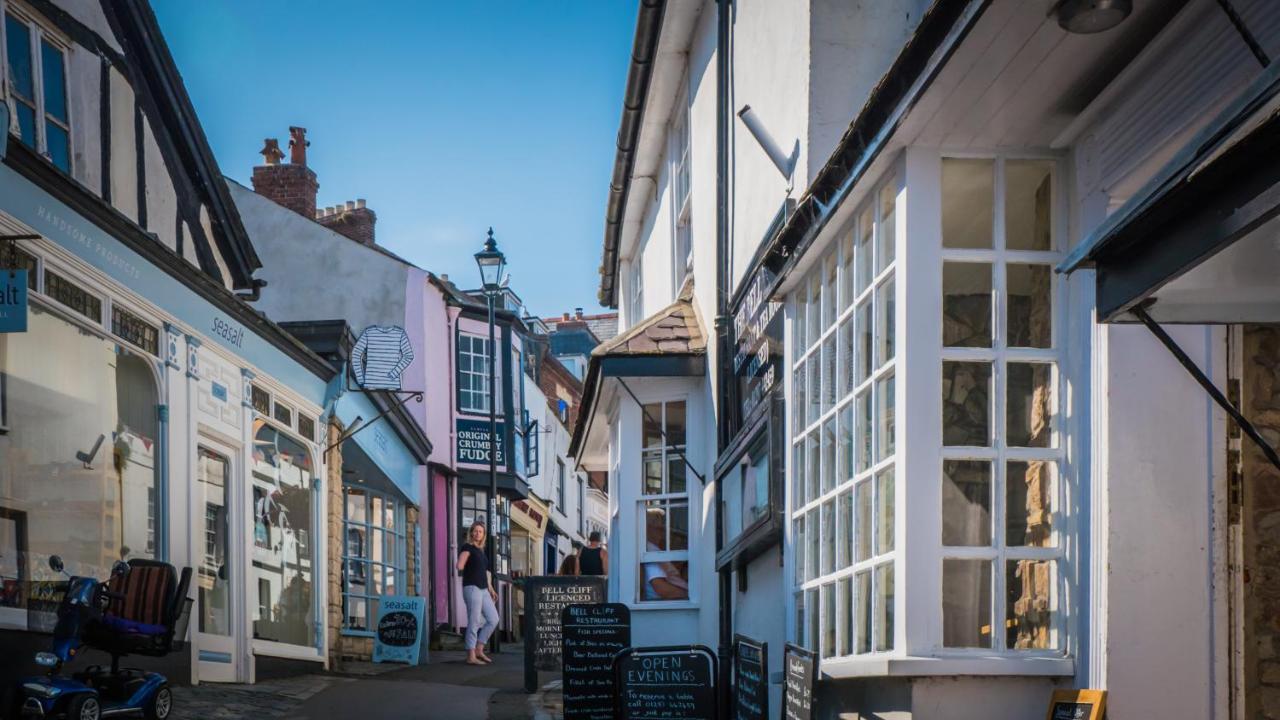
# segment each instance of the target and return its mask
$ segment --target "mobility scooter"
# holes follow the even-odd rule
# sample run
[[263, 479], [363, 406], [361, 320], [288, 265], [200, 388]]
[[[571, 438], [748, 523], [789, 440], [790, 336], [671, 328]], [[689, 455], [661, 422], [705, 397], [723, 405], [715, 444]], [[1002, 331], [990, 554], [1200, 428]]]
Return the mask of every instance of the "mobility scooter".
[[[18, 691], [20, 717], [55, 718], [64, 717], [70, 720], [99, 720], [103, 717], [142, 717], [151, 720], [166, 720], [173, 709], [173, 695], [163, 674], [119, 667], [120, 657], [131, 654], [159, 657], [183, 647], [192, 600], [186, 598], [192, 570], [184, 567], [180, 580], [171, 564], [149, 560], [117, 561], [108, 580], [103, 583], [89, 577], [69, 576], [66, 592], [59, 603], [51, 650], [36, 653], [35, 662], [48, 670], [47, 674], [24, 678]], [[85, 646], [101, 649], [111, 655], [111, 667], [92, 666], [69, 677], [60, 673], [63, 665], [76, 657]], [[63, 573], [63, 561], [56, 555], [48, 560], [54, 572]]]

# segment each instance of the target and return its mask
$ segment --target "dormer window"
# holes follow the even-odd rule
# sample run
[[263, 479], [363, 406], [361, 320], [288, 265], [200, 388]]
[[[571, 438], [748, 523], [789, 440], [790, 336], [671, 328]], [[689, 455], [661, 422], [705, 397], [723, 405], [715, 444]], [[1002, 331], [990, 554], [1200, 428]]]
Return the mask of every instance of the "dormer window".
[[70, 130], [68, 102], [66, 87], [66, 49], [35, 23], [9, 10], [4, 17], [5, 69], [11, 107], [17, 120], [17, 134], [20, 141], [39, 152], [64, 172], [71, 172]]

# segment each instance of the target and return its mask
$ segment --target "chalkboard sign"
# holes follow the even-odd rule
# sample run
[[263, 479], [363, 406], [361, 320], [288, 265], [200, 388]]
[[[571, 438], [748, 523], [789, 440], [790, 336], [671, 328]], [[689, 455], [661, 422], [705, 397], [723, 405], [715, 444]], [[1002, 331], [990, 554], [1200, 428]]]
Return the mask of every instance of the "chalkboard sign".
[[561, 668], [562, 638], [561, 626], [563, 609], [570, 604], [596, 604], [604, 601], [606, 577], [602, 576], [538, 576], [525, 578], [523, 587], [525, 595], [525, 689], [530, 692], [537, 689], [537, 671], [559, 672]]
[[399, 662], [414, 665], [418, 664], [422, 638], [425, 597], [384, 596], [379, 599], [376, 630], [373, 654], [373, 662]]
[[1052, 696], [1047, 720], [1103, 720], [1105, 709], [1106, 692], [1101, 690], [1081, 689], [1071, 689], [1067, 690], [1055, 690]]
[[818, 670], [818, 660], [816, 654], [787, 642], [784, 648], [784, 677], [783, 714], [784, 720], [809, 720], [812, 716], [813, 700]]
[[680, 646], [673, 647], [629, 648], [615, 658], [614, 671], [618, 694], [615, 717], [621, 720], [715, 720], [718, 716], [716, 678], [716, 658], [710, 649], [703, 646]]
[[734, 663], [733, 710], [735, 720], [766, 720], [769, 708], [768, 695], [768, 680], [767, 643], [759, 642], [742, 635], [734, 635]]
[[563, 720], [613, 720], [616, 694], [612, 668], [613, 658], [631, 645], [630, 618], [629, 608], [621, 603], [589, 605], [570, 605], [564, 608], [562, 615], [563, 659]]

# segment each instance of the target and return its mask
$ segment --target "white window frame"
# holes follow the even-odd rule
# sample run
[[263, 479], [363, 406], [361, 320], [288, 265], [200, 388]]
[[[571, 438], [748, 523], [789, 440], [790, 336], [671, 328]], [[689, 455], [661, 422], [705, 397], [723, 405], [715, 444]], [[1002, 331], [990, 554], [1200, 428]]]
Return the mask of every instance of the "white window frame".
[[[896, 248], [902, 224], [902, 172], [890, 171], [858, 205], [851, 224], [821, 256], [790, 298], [791, 326], [787, 380], [790, 386], [786, 501], [789, 535], [787, 565], [789, 638], [828, 659], [850, 660], [900, 653], [898, 602], [904, 583], [898, 569], [902, 553], [898, 540], [903, 491], [896, 436], [893, 451], [882, 454], [884, 393], [892, 387], [895, 411], [888, 424], [890, 435], [898, 434], [898, 379], [902, 329], [895, 313], [891, 334], [895, 355], [873, 364], [865, 378], [858, 378], [861, 308], [870, 310], [872, 357], [880, 355], [885, 319], [881, 305], [891, 291], [896, 314], [900, 306]], [[848, 496], [850, 516], [856, 516], [857, 491], [865, 487], [871, 497], [870, 553], [862, 559], [855, 558], [858, 525], [845, 531], [846, 517], [841, 501]], [[877, 553], [877, 538], [882, 532], [877, 510], [881, 503], [879, 478], [892, 478], [889, 547]], [[854, 623], [859, 606], [857, 579], [866, 574], [871, 615], [870, 637], [865, 640]], [[891, 632], [877, 622], [881, 614], [875, 602], [884, 573], [892, 577]], [[857, 288], [861, 261], [857, 251], [859, 220], [870, 217], [867, 260], [871, 268], [863, 288]], [[870, 463], [857, 460], [864, 421], [858, 412], [863, 397], [871, 407]], [[895, 198], [892, 231], [882, 234], [881, 198]], [[824, 542], [821, 533], [823, 510], [830, 506], [832, 542]], [[835, 428], [832, 454], [823, 452], [822, 433], [828, 423]], [[851, 451], [855, 468], [852, 477], [836, 476]], [[819, 454], [817, 479], [809, 480], [811, 445]], [[809, 391], [819, 386], [819, 411], [811, 418]], [[842, 449], [844, 423], [853, 419], [849, 449]], [[822, 487], [829, 459], [835, 459], [831, 487]], [[819, 530], [816, 552], [811, 552], [811, 525]], [[838, 361], [822, 362], [823, 353], [834, 347]], [[843, 607], [841, 593], [849, 583], [849, 607]], [[830, 646], [824, 642], [831, 619], [835, 620]], [[804, 522], [804, 547], [799, 546], [799, 520]], [[841, 554], [841, 539], [846, 532], [851, 543]], [[847, 327], [852, 342], [843, 342]], [[831, 602], [836, 609], [828, 613], [826, 603]], [[844, 381], [844, 373], [852, 374], [852, 381]], [[850, 368], [849, 350], [855, 351]], [[797, 381], [803, 372], [803, 389]]]
[[[48, 28], [35, 14], [11, 2], [0, 1], [0, 83], [16, 101], [16, 92], [9, 85], [7, 16], [11, 15], [17, 20], [28, 25], [32, 52], [32, 74], [34, 97], [30, 99], [34, 106], [36, 151], [52, 162], [48, 149], [46, 122], [53, 122], [67, 133], [68, 141], [66, 174], [72, 174], [74, 169], [74, 135], [72, 131], [72, 107], [70, 91], [69, 60], [71, 45], [64, 37]], [[63, 65], [63, 89], [67, 110], [66, 122], [47, 114], [44, 84], [43, 54], [42, 49], [45, 41], [60, 52]], [[21, 142], [20, 135], [15, 136]], [[2, 128], [7, 133], [9, 128]]]
[[568, 516], [568, 509], [566, 503], [566, 465], [563, 458], [556, 457], [556, 462], [557, 471], [556, 480], [556, 504], [562, 515]]
[[[374, 628], [370, 627], [364, 630], [354, 629], [348, 626], [349, 611], [348, 602], [353, 598], [365, 600], [370, 626], [376, 621], [376, 612], [368, 612], [375, 608], [377, 600], [385, 595], [378, 595], [372, 587], [374, 565], [382, 566], [384, 574], [389, 572], [395, 575], [395, 594], [407, 594], [407, 547], [405, 517], [405, 503], [387, 494], [361, 487], [356, 489], [363, 493], [365, 522], [355, 521], [350, 518], [347, 511], [348, 493], [344, 493], [342, 511], [342, 551], [343, 568], [340, 591], [343, 610], [341, 622], [342, 634], [373, 637], [376, 633]], [[373, 529], [381, 530], [385, 538], [388, 534], [394, 539], [392, 557], [378, 561], [373, 559], [371, 539]], [[368, 570], [366, 577], [366, 593], [353, 593], [348, 571], [350, 561], [364, 563]], [[373, 523], [373, 501], [375, 497], [393, 505], [393, 528], [387, 528], [383, 523]], [[363, 555], [356, 556], [349, 553], [348, 533], [352, 530], [364, 530]]]
[[643, 263], [643, 254], [640, 249], [637, 249], [629, 263], [630, 275], [630, 281], [629, 326], [634, 326], [641, 322], [644, 318], [643, 312], [644, 292]]
[[[635, 502], [635, 515], [637, 523], [637, 548], [635, 568], [636, 576], [634, 601], [638, 607], [685, 607], [696, 602], [695, 565], [690, 549], [694, 525], [692, 485], [697, 479], [687, 461], [690, 426], [690, 398], [685, 395], [675, 395], [648, 400], [638, 406], [640, 425], [634, 432], [640, 433], [640, 454], [635, 461], [639, 470], [638, 476], [640, 483]], [[683, 550], [650, 551], [647, 546], [646, 527], [646, 504], [653, 501], [684, 502], [686, 509], [686, 529], [690, 535]], [[688, 586], [688, 596], [682, 599], [646, 600], [643, 594], [644, 577], [643, 568], [645, 564], [657, 562], [686, 562]], [[646, 494], [643, 487], [645, 454], [654, 451], [661, 451], [664, 488], [668, 485], [669, 460], [672, 452], [678, 452], [686, 459], [684, 492]], [[685, 445], [668, 445], [666, 441], [667, 417], [667, 405], [683, 402], [685, 410]], [[644, 446], [645, 405], [660, 405], [662, 414], [662, 445]], [[668, 534], [671, 527], [668, 519]]]
[[[977, 460], [991, 463], [991, 544], [987, 546], [943, 546], [940, 531], [935, 541], [939, 550], [936, 606], [939, 613], [935, 652], [943, 655], [1021, 658], [1062, 657], [1068, 653], [1068, 631], [1064, 603], [1067, 568], [1064, 504], [1066, 482], [1063, 419], [1062, 374], [1066, 359], [1062, 347], [1065, 323], [1065, 298], [1059, 276], [1050, 271], [1050, 348], [1007, 348], [1008, 293], [1006, 272], [1008, 264], [1032, 264], [1056, 267], [1065, 255], [1065, 204], [1063, 200], [1063, 163], [1059, 157], [1045, 154], [944, 152], [939, 155], [938, 198], [942, 197], [941, 162], [947, 159], [993, 160], [992, 241], [991, 249], [945, 248], [939, 242], [938, 279], [945, 262], [987, 263], [992, 267], [992, 340], [990, 348], [943, 347], [941, 334], [935, 340], [941, 356], [937, 371], [941, 377], [944, 361], [980, 362], [990, 364], [990, 444], [985, 447], [941, 445], [941, 463], [954, 460]], [[992, 563], [991, 614], [992, 648], [945, 647], [941, 619], [943, 596], [942, 562], [948, 559], [980, 560]], [[1035, 160], [1052, 162], [1050, 212], [1050, 250], [1006, 250], [1005, 223], [1006, 181], [1005, 162], [1011, 160]], [[1004, 628], [1007, 617], [1006, 563], [1019, 560], [1045, 560], [1054, 562], [1050, 596], [1051, 640], [1048, 649], [1007, 649]], [[1050, 547], [1006, 547], [1007, 462], [1046, 461], [1053, 463], [1050, 518]], [[1049, 364], [1053, 401], [1049, 448], [1007, 447], [1007, 371], [1008, 362]], [[941, 418], [942, 408], [939, 396], [935, 418]], [[941, 506], [937, 507], [939, 530], [943, 522]], [[941, 284], [936, 291], [942, 297]]]
[[[487, 371], [474, 371], [476, 360], [483, 362], [487, 370], [489, 361], [488, 337], [473, 333], [459, 332], [457, 346], [458, 375], [460, 379], [465, 377], [469, 379], [467, 383], [459, 383], [457, 390], [457, 405], [459, 412], [471, 414], [489, 414], [489, 403], [494, 400], [489, 397], [489, 375]], [[464, 353], [472, 359], [472, 369], [464, 371], [459, 360]], [[499, 373], [498, 378], [501, 379], [501, 370], [500, 355], [494, 354], [495, 372]], [[473, 402], [476, 397], [484, 400], [484, 404], [480, 407]], [[502, 413], [501, 403], [497, 403], [495, 407], [497, 412]], [[472, 402], [463, 401], [466, 396], [472, 398]], [[479, 342], [480, 351], [476, 351], [475, 346]], [[500, 387], [499, 383], [495, 383], [495, 391]], [[468, 347], [464, 350], [464, 337]], [[477, 381], [479, 386], [473, 386]]]
[[682, 83], [676, 99], [668, 129], [668, 149], [672, 212], [672, 242], [673, 294], [677, 294], [691, 268], [694, 249], [691, 234], [691, 137], [689, 88], [686, 79]]

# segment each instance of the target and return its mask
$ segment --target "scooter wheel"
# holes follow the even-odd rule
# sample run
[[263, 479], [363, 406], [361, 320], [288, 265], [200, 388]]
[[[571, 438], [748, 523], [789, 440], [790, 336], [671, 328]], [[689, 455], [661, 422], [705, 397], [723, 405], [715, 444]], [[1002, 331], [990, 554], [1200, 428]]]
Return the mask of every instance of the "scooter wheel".
[[94, 694], [82, 693], [73, 697], [68, 704], [66, 716], [69, 720], [101, 720], [101, 707], [98, 699]]
[[173, 698], [171, 688], [166, 684], [162, 684], [153, 695], [145, 707], [145, 717], [149, 720], [167, 720], [171, 713], [173, 706]]

